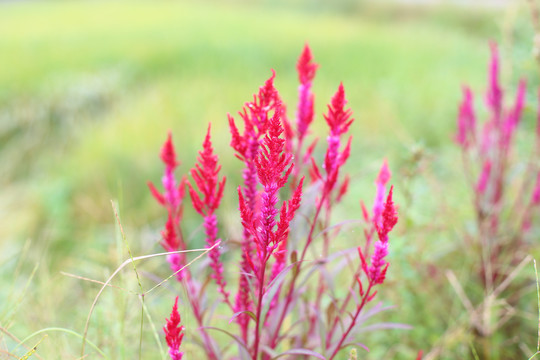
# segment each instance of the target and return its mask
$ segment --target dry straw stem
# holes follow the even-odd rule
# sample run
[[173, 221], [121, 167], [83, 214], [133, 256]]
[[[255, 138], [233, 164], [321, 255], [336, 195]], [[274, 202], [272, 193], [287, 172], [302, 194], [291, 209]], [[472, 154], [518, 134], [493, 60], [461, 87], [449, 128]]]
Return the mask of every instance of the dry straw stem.
[[507, 308], [507, 313], [496, 323], [494, 327], [489, 326], [490, 322], [492, 307], [499, 304], [498, 297], [512, 282], [523, 268], [533, 259], [529, 254], [523, 259], [505, 279], [504, 281], [488, 294], [485, 296], [483, 301], [475, 307], [465, 293], [455, 274], [450, 270], [446, 270], [446, 275], [449, 281], [468, 313], [469, 318], [471, 319], [470, 324], [484, 334], [490, 334], [505, 322], [515, 313], [515, 309], [511, 308]]
[[[26, 345], [25, 345], [23, 341], [21, 341], [14, 335], [5, 328], [1, 326], [0, 327], [0, 332], [2, 332], [12, 339], [13, 340], [18, 343], [17, 347], [15, 349], [19, 346], [22, 345], [26, 348], [31, 351], [33, 349]], [[3, 353], [7, 354], [16, 358], [18, 358], [19, 357], [5, 350], [0, 349], [2, 353]], [[44, 359], [36, 353], [36, 357], [40, 359]]]
[[82, 351], [84, 352], [84, 343], [89, 340], [86, 340], [90, 318], [99, 298], [106, 287], [111, 285], [109, 284], [116, 275], [127, 265], [136, 261], [149, 259], [156, 257], [165, 256], [171, 254], [181, 253], [202, 252], [198, 256], [174, 273], [150, 289], [137, 295], [143, 297], [162, 285], [178, 273], [186, 268], [205, 255], [215, 247], [220, 245], [221, 242], [217, 241], [212, 247], [205, 249], [195, 249], [189, 250], [158, 253], [136, 257], [125, 260], [112, 274], [103, 285], [96, 296], [89, 312], [85, 326], [85, 332], [84, 330]]
[[534, 258], [533, 260], [535, 272], [536, 282], [537, 291], [538, 313], [539, 318], [538, 319], [539, 323], [538, 324], [538, 336], [536, 352], [527, 360], [531, 360], [537, 356], [535, 355], [540, 355], [540, 287], [537, 268], [536, 261]]
[[[103, 284], [95, 297], [88, 314], [82, 338], [81, 353], [81, 357], [84, 356], [85, 348], [90, 321], [93, 311], [97, 304], [98, 300], [106, 287], [110, 286], [110, 283], [115, 276], [127, 265], [132, 264], [137, 277], [138, 283], [142, 293], [138, 294], [143, 299], [148, 294], [166, 282], [180, 272], [186, 268], [215, 248], [219, 246], [221, 242], [217, 241], [214, 245], [206, 249], [197, 249], [178, 251], [159, 253], [141, 256], [137, 257], [133, 257], [128, 246], [127, 248], [130, 256], [130, 258], [124, 261]], [[189, 253], [192, 252], [202, 252], [200, 254], [184, 266], [156, 285], [148, 290], [144, 292], [135, 264], [136, 261], [144, 260], [156, 257], [165, 256], [170, 254], [185, 253]], [[126, 245], [127, 246], [127, 242], [117, 211], [113, 204], [113, 209]]]

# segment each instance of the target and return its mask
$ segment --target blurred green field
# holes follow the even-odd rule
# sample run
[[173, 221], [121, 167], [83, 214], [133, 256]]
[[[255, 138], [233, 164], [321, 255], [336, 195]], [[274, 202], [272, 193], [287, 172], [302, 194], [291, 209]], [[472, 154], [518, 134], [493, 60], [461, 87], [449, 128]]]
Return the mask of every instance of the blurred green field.
[[[399, 8], [351, 1], [323, 2], [179, 2], [168, 1], [106, 2], [5, 2], [0, 7], [0, 326], [21, 339], [45, 327], [69, 328], [81, 334], [97, 285], [64, 276], [62, 271], [104, 281], [128, 255], [118, 233], [110, 201], [116, 200], [131, 249], [136, 256], [160, 251], [159, 235], [165, 216], [148, 193], [145, 181], [159, 182], [163, 170], [157, 154], [169, 128], [172, 132], [184, 173], [193, 165], [209, 121], [224, 172], [228, 177], [228, 190], [220, 215], [225, 240], [239, 233], [234, 189], [240, 181], [240, 165], [229, 146], [227, 113], [235, 114], [275, 69], [277, 87], [288, 105], [289, 116], [294, 117], [297, 85], [295, 63], [304, 44], [308, 42], [320, 67], [313, 87], [316, 95], [316, 135], [324, 139], [326, 126], [322, 117], [328, 101], [342, 80], [355, 118], [353, 152], [348, 168], [355, 182], [337, 219], [360, 216], [359, 198], [370, 203], [374, 193], [373, 180], [383, 159], [388, 157], [402, 211], [400, 233], [391, 252], [393, 271], [390, 287], [382, 292], [388, 304], [397, 305], [389, 319], [414, 325], [413, 331], [390, 331], [369, 335], [364, 343], [373, 348], [369, 359], [414, 358], [417, 350], [436, 346], [460, 312], [458, 300], [450, 310], [427, 295], [416, 294], [421, 283], [432, 294], [440, 285], [422, 279], [435, 263], [448, 264], [447, 255], [462, 251], [458, 236], [471, 212], [460, 168], [460, 153], [452, 142], [461, 85], [468, 82], [479, 94], [484, 83], [489, 40], [503, 40], [508, 60], [504, 82], [512, 87], [521, 72], [533, 74], [531, 88], [537, 85], [533, 59], [528, 56], [530, 27], [518, 25], [513, 44], [500, 33], [506, 27], [528, 18], [525, 9], [517, 7], [506, 12], [448, 8]], [[91, 323], [91, 339], [113, 359], [133, 358], [138, 354], [140, 306], [136, 296], [108, 289]], [[144, 330], [143, 358], [159, 358], [154, 333], [160, 334], [161, 320], [167, 315], [173, 284], [145, 300], [157, 330]], [[44, 358], [76, 359], [81, 340], [70, 334], [50, 332], [37, 353]], [[144, 264], [145, 286], [168, 273], [160, 259]], [[459, 337], [448, 349], [449, 358], [460, 358], [467, 350], [466, 341]], [[126, 269], [117, 285], [137, 291], [135, 276]], [[199, 218], [187, 209], [186, 224], [187, 232], [199, 229]], [[534, 105], [529, 106], [524, 126], [527, 131], [534, 128]], [[13, 349], [14, 340], [0, 333], [0, 349]], [[26, 343], [31, 346], [42, 337], [38, 334]], [[535, 339], [534, 320], [531, 333], [523, 334]], [[201, 245], [196, 232], [193, 245]], [[21, 357], [24, 351], [20, 348], [13, 352]]]

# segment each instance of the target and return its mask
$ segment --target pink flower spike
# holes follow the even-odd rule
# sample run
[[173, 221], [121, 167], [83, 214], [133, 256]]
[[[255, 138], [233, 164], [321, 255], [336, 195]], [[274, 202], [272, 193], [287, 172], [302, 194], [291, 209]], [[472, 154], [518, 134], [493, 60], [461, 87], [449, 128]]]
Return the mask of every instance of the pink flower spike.
[[274, 186], [280, 188], [284, 186], [292, 169], [292, 155], [283, 152], [285, 141], [280, 136], [283, 130], [278, 112], [277, 112], [270, 121], [269, 129], [259, 155], [255, 160], [255, 162], [260, 183], [265, 187]]
[[379, 184], [385, 185], [387, 184], [391, 177], [391, 173], [389, 169], [387, 160], [385, 159], [377, 177], [376, 182], [377, 183], [381, 183]]
[[176, 159], [176, 155], [173, 143], [172, 142], [172, 134], [169, 130], [167, 141], [164, 144], [161, 150], [161, 158], [164, 163], [170, 168], [174, 170], [179, 164]]
[[462, 102], [459, 107], [458, 126], [458, 131], [456, 135], [456, 142], [464, 148], [468, 148], [470, 144], [476, 137], [476, 121], [474, 109], [474, 105], [473, 96], [472, 92], [469, 87], [463, 87], [463, 98]]
[[374, 250], [373, 254], [371, 258], [371, 264], [368, 270], [368, 274], [370, 281], [374, 284], [382, 284], [385, 279], [386, 269], [388, 265], [385, 260], [385, 258], [388, 254], [388, 241], [377, 240], [374, 245]]
[[331, 100], [331, 104], [328, 105], [328, 113], [324, 115], [324, 117], [330, 127], [331, 132], [331, 136], [339, 136], [347, 132], [349, 127], [355, 119], [350, 119], [352, 112], [350, 109], [344, 109], [347, 102], [345, 96], [345, 92], [342, 82], [337, 91]]
[[219, 181], [218, 175], [221, 168], [218, 164], [218, 156], [214, 154], [214, 150], [212, 146], [210, 131], [210, 124], [203, 144], [203, 151], [199, 151], [198, 164], [190, 171], [196, 186], [202, 197], [201, 198], [190, 183], [187, 184], [193, 205], [196, 211], [203, 216], [212, 215], [219, 206], [222, 197], [226, 179], [225, 177]]
[[487, 104], [494, 112], [496, 117], [496, 121], [498, 121], [501, 114], [502, 106], [502, 98], [503, 94], [500, 86], [499, 79], [499, 54], [496, 42], [492, 42], [490, 45], [491, 49], [491, 62], [489, 66], [489, 71], [488, 82], [489, 86], [487, 90], [486, 99]]
[[180, 346], [181, 346], [184, 334], [183, 332], [184, 326], [180, 325], [181, 319], [177, 306], [178, 306], [178, 297], [176, 297], [171, 313], [170, 318], [166, 320], [166, 324], [163, 328], [166, 337], [166, 341], [169, 348], [169, 354], [172, 360], [181, 360], [183, 356], [183, 352], [180, 351]]
[[387, 197], [382, 214], [381, 225], [377, 227], [378, 236], [380, 241], [386, 243], [388, 240], [388, 234], [393, 228], [397, 224], [398, 218], [396, 209], [392, 199], [393, 195], [393, 186], [392, 186]]
[[392, 175], [388, 167], [387, 159], [383, 163], [375, 182], [376, 186], [376, 194], [373, 206], [373, 216], [372, 220], [375, 225], [379, 225], [382, 213], [384, 209], [384, 198], [386, 191], [386, 185]]
[[316, 71], [319, 65], [313, 62], [312, 63], [313, 58], [311, 50], [308, 44], [306, 43], [302, 53], [297, 63], [297, 69], [300, 83], [304, 84], [305, 83], [310, 82], [314, 79]]
[[312, 82], [316, 72], [318, 65], [312, 62], [313, 59], [311, 51], [308, 45], [306, 44], [302, 53], [297, 63], [297, 68], [300, 84], [298, 92], [299, 92], [299, 98], [297, 114], [297, 125], [299, 141], [301, 142], [306, 134], [313, 119], [314, 111], [314, 96], [311, 90]]
[[517, 92], [516, 99], [513, 111], [513, 115], [515, 120], [516, 125], [519, 123], [525, 103], [526, 91], [526, 81], [525, 79], [521, 79], [518, 86], [518, 90]]
[[168, 220], [167, 220], [165, 228], [162, 232], [163, 242], [162, 240], [162, 245], [166, 251], [174, 251], [179, 250], [180, 240], [177, 235], [176, 230], [177, 224], [173, 216], [169, 213]]
[[490, 160], [489, 159], [484, 162], [484, 163], [482, 171], [480, 175], [476, 186], [476, 190], [481, 194], [485, 193], [489, 180], [491, 173], [492, 164]]
[[[209, 124], [206, 136], [203, 145], [203, 150], [199, 152], [198, 162], [191, 171], [191, 173], [198, 191], [189, 183], [187, 184], [194, 208], [204, 219], [203, 224], [205, 231], [207, 246], [211, 247], [217, 242], [218, 226], [217, 218], [215, 212], [219, 206], [221, 200], [226, 179], [224, 177], [220, 182], [218, 175], [221, 167], [218, 164], [218, 156], [214, 154], [214, 150], [212, 146], [210, 132], [211, 126]], [[231, 306], [229, 299], [229, 293], [225, 290], [226, 282], [223, 276], [223, 265], [220, 259], [220, 248], [214, 248], [209, 252], [210, 266], [213, 270], [212, 277], [218, 286], [218, 290], [224, 297], [225, 302]]]

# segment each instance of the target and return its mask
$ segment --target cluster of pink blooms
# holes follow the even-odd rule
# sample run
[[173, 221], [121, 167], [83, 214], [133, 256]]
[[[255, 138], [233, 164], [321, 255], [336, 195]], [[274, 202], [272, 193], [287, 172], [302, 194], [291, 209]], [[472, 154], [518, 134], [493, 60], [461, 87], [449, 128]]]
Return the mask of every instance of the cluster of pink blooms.
[[[489, 277], [484, 267], [481, 271], [483, 279], [491, 283], [501, 280], [502, 273], [497, 270], [501, 265], [497, 263], [499, 258], [510, 253], [517, 254], [520, 247], [524, 246], [524, 236], [530, 228], [533, 209], [540, 205], [540, 173], [536, 169], [536, 174], [531, 174], [536, 180], [534, 184], [526, 178], [514, 204], [509, 204], [512, 200], [507, 196], [510, 185], [510, 175], [516, 130], [522, 119], [526, 96], [526, 83], [523, 79], [519, 82], [515, 98], [510, 106], [506, 107], [504, 101], [504, 93], [499, 80], [500, 68], [499, 53], [496, 43], [491, 43], [491, 59], [488, 70], [488, 85], [484, 101], [488, 111], [488, 120], [482, 123], [478, 121], [474, 105], [473, 92], [466, 85], [463, 90], [463, 98], [460, 104], [457, 125], [456, 141], [462, 148], [468, 177], [473, 179], [474, 187], [474, 204], [482, 240], [490, 243], [484, 244], [491, 254], [487, 255], [492, 263]], [[517, 217], [508, 222], [519, 226], [517, 235], [509, 242], [496, 242], [499, 235], [508, 231], [508, 229], [501, 229], [505, 209], [513, 208], [510, 215]], [[540, 115], [537, 126], [537, 149], [540, 149]], [[531, 194], [527, 200], [526, 194]]]
[[[386, 196], [386, 187], [391, 175], [385, 161], [376, 182], [376, 195], [372, 215], [362, 206], [363, 213], [369, 227], [365, 232], [366, 243], [358, 248], [360, 259], [351, 290], [359, 280], [361, 300], [356, 304], [352, 319], [341, 319], [352, 298], [349, 293], [344, 300], [332, 299], [343, 310], [330, 319], [325, 344], [315, 344], [307, 338], [316, 333], [318, 314], [323, 311], [321, 300], [329, 285], [322, 276], [316, 291], [317, 302], [306, 308], [306, 317], [299, 317], [311, 325], [305, 336], [290, 335], [284, 324], [299, 305], [306, 286], [299, 275], [303, 269], [308, 267], [307, 254], [319, 230], [330, 226], [332, 206], [341, 201], [348, 191], [349, 177], [340, 174], [350, 155], [352, 136], [345, 137], [353, 121], [351, 110], [346, 108], [345, 86], [340, 84], [328, 107], [328, 111], [324, 117], [330, 129], [321, 173], [313, 154], [318, 139], [304, 147], [314, 115], [314, 96], [311, 89], [318, 65], [314, 63], [310, 48], [306, 45], [297, 63], [300, 85], [295, 128], [287, 118], [286, 109], [274, 85], [275, 71], [239, 114], [243, 124], [242, 130], [237, 126], [233, 117], [229, 115], [231, 143], [237, 158], [243, 162], [243, 184], [238, 187], [239, 209], [242, 226], [240, 272], [234, 301], [230, 301], [220, 250], [216, 247], [209, 251], [211, 274], [223, 301], [231, 311], [231, 320], [238, 324], [239, 336], [233, 337], [239, 346], [239, 352], [253, 360], [274, 358], [286, 341], [296, 348], [291, 354], [312, 355], [319, 351], [327, 354], [330, 360], [349, 342], [360, 313], [377, 293], [371, 289], [384, 282], [388, 265], [388, 234], [398, 221], [391, 188]], [[149, 184], [152, 194], [168, 211], [169, 216], [163, 234], [162, 244], [165, 250], [173, 252], [186, 249], [181, 232], [182, 202], [184, 195], [184, 185], [188, 187], [194, 209], [202, 216], [207, 245], [211, 247], [218, 242], [218, 223], [216, 214], [225, 188], [225, 178], [219, 179], [218, 157], [213, 152], [209, 128], [195, 168], [191, 170], [193, 184], [184, 179], [177, 184], [173, 172], [178, 165], [170, 135], [163, 148], [161, 156], [166, 167], [163, 179], [164, 194], [159, 193], [153, 185]], [[210, 359], [222, 359], [222, 351], [208, 334], [204, 292], [207, 282], [202, 287], [186, 268], [180, 271], [186, 264], [185, 256], [175, 253], [167, 257], [172, 269], [186, 288], [188, 301], [193, 311], [206, 355]], [[292, 223], [302, 204], [303, 191], [308, 186], [317, 192], [314, 206], [303, 211], [303, 216], [309, 216], [307, 234], [304, 241], [293, 243], [289, 241]], [[176, 302], [165, 330], [172, 359], [181, 359], [178, 347], [182, 339]], [[330, 236], [323, 233], [323, 263], [329, 255]], [[375, 233], [378, 237], [370, 256], [371, 242]], [[362, 286], [361, 271], [367, 284], [366, 290]], [[311, 182], [307, 185], [303, 173], [307, 173]], [[346, 324], [345, 329], [336, 326], [342, 322]]]
[[[161, 150], [161, 158], [165, 166], [165, 172], [162, 178], [162, 183], [164, 190], [164, 194], [160, 193], [152, 183], [148, 181], [148, 186], [152, 194], [159, 204], [166, 208], [168, 212], [168, 219], [165, 226], [165, 230], [162, 233], [163, 240], [161, 244], [165, 250], [171, 252], [181, 250], [185, 250], [186, 246], [183, 240], [181, 228], [181, 222], [183, 211], [183, 201], [185, 194], [185, 179], [181, 180], [178, 185], [174, 174], [175, 170], [179, 164], [176, 159], [176, 155], [172, 139], [172, 135], [170, 132], [168, 137]], [[184, 263], [185, 265], [185, 258], [182, 253], [176, 253], [168, 256], [167, 260], [170, 264], [171, 268], [176, 274], [180, 282], [185, 273], [190, 274], [186, 271], [180, 271]]]
[[180, 315], [178, 311], [178, 297], [176, 297], [171, 313], [170, 318], [166, 320], [166, 325], [163, 329], [165, 333], [166, 339], [167, 344], [169, 348], [169, 354], [172, 360], [181, 360], [183, 356], [183, 352], [180, 351], [180, 347], [184, 336], [183, 329], [184, 331], [184, 326], [180, 325], [181, 319]]

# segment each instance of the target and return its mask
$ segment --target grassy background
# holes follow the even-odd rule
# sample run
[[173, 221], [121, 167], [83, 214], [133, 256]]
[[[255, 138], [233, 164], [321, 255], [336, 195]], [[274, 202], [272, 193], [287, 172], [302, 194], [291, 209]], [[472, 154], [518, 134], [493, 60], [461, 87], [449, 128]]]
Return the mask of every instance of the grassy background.
[[[209, 121], [225, 174], [229, 174], [228, 189], [220, 219], [226, 225], [222, 235], [226, 240], [238, 232], [234, 189], [239, 182], [239, 164], [228, 145], [227, 113], [235, 114], [275, 68], [277, 87], [288, 104], [290, 117], [294, 114], [297, 84], [295, 62], [305, 42], [309, 43], [320, 67], [314, 86], [317, 116], [314, 133], [324, 139], [325, 125], [321, 115], [341, 80], [355, 115], [353, 149], [349, 170], [356, 181], [337, 219], [360, 217], [358, 199], [372, 202], [373, 182], [383, 157], [389, 159], [402, 210], [402, 222], [391, 256], [394, 270], [384, 297], [398, 309], [388, 318], [415, 326], [412, 331], [368, 335], [364, 343], [373, 348], [370, 358], [413, 357], [417, 349], [428, 349], [438, 344], [462, 310], [447, 283], [429, 282], [431, 272], [449, 265], [457, 269], [467, 261], [455, 255], [463, 251], [460, 235], [471, 213], [457, 150], [452, 142], [461, 84], [468, 83], [479, 93], [483, 91], [489, 39], [502, 39], [506, 59], [504, 81], [511, 89], [519, 73], [529, 74], [533, 88], [538, 80], [529, 52], [531, 32], [525, 9], [518, 7], [505, 11], [440, 8], [407, 8], [352, 1], [322, 2], [212, 2], [9, 2], [0, 4], [0, 326], [21, 339], [44, 327], [63, 327], [81, 333], [97, 286], [61, 275], [60, 270], [103, 281], [127, 256], [116, 226], [109, 200], [116, 199], [129, 243], [135, 255], [161, 251], [158, 242], [164, 216], [147, 191], [146, 180], [159, 182], [162, 168], [157, 155], [169, 129], [173, 132], [183, 173], [192, 166]], [[136, 295], [107, 289], [91, 323], [91, 339], [113, 359], [133, 358], [138, 351], [140, 308]], [[37, 351], [44, 358], [77, 358], [79, 342], [74, 335], [51, 332]], [[146, 299], [157, 329], [168, 312], [175, 283]], [[167, 275], [167, 268], [159, 258], [143, 264], [145, 288]], [[146, 319], [142, 346], [146, 358], [157, 358], [158, 346]], [[459, 338], [446, 347], [450, 357], [467, 356], [466, 339]], [[133, 273], [126, 270], [116, 285], [138, 291]], [[188, 231], [197, 231], [199, 221], [188, 209], [185, 223]], [[527, 111], [524, 127], [529, 131], [535, 126], [532, 106]], [[11, 352], [15, 344], [4, 333], [0, 346]], [[429, 296], [443, 288], [447, 299], [434, 301]], [[509, 27], [512, 41], [500, 34]], [[200, 245], [200, 237], [195, 233], [193, 246]], [[185, 314], [186, 327], [195, 323]], [[12, 351], [20, 356], [25, 352], [21, 348]]]

